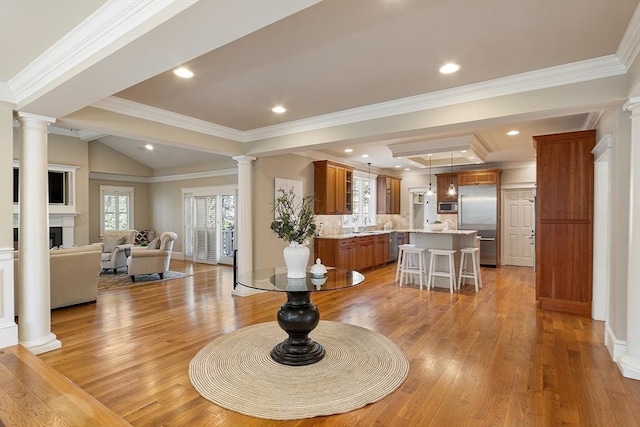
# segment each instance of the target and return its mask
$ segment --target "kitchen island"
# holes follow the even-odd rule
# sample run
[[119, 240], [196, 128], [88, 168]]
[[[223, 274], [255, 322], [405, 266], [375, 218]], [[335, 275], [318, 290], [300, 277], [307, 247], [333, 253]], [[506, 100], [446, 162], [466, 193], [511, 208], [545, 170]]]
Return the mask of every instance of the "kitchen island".
[[[455, 271], [455, 276], [458, 276], [461, 255], [460, 250], [464, 248], [473, 247], [479, 247], [477, 240], [477, 234], [476, 230], [459, 230], [431, 231], [420, 229], [414, 229], [410, 230], [403, 230], [410, 233], [410, 243], [415, 244], [416, 247], [425, 249], [426, 272], [429, 271], [430, 256], [429, 249], [452, 250], [457, 251], [454, 255]], [[448, 279], [441, 277], [434, 277], [434, 286], [449, 289]], [[437, 262], [436, 268], [440, 271], [447, 270], [445, 260], [440, 257]], [[418, 278], [414, 277], [417, 283]]]
[[[314, 238], [314, 257], [319, 257], [325, 265], [345, 269], [360, 270], [383, 265], [396, 259], [393, 253], [397, 254], [397, 247], [391, 247], [399, 239], [401, 234], [408, 234], [410, 243], [425, 249], [425, 257], [427, 272], [430, 260], [428, 249], [456, 250], [454, 257], [456, 278], [458, 273], [460, 258], [460, 249], [468, 247], [478, 247], [475, 230], [463, 230], [431, 231], [420, 229], [386, 231], [378, 230], [359, 233], [348, 233], [322, 236]], [[434, 282], [437, 287], [449, 287], [446, 278], [436, 277]], [[438, 270], [445, 268], [444, 260], [438, 260]], [[392, 239], [392, 234], [398, 235], [398, 239]]]

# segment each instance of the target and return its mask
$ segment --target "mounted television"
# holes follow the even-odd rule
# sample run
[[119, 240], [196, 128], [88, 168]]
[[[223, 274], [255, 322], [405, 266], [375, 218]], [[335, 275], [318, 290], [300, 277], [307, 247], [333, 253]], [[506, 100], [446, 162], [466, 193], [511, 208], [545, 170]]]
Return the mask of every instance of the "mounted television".
[[[53, 171], [49, 170], [48, 173], [48, 190], [49, 204], [59, 204], [64, 205], [69, 202], [67, 192], [69, 177], [69, 172]], [[13, 170], [13, 203], [19, 203], [19, 169], [14, 167]]]
[[18, 203], [19, 199], [18, 200], [19, 190], [19, 169], [14, 167], [13, 170], [13, 203]]
[[48, 171], [48, 182], [49, 200], [49, 204], [65, 204], [65, 172]]

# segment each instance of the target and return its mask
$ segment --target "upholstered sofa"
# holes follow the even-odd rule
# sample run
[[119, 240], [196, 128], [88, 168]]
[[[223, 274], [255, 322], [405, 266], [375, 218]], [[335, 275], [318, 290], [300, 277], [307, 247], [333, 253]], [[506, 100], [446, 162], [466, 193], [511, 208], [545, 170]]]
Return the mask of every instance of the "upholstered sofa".
[[116, 274], [118, 268], [125, 267], [127, 266], [127, 252], [133, 247], [138, 231], [133, 229], [129, 229], [127, 230], [105, 230], [103, 237], [103, 251], [101, 259], [102, 268], [106, 270], [113, 269], [114, 274]]
[[158, 248], [155, 248], [155, 242], [151, 242], [148, 247], [133, 248], [130, 255], [127, 260], [128, 272], [133, 282], [135, 282], [135, 276], [142, 274], [158, 274], [162, 280], [165, 272], [169, 269], [171, 255], [174, 242], [178, 234], [171, 232], [163, 232], [158, 239]]
[[[83, 303], [97, 301], [98, 280], [101, 269], [100, 261], [102, 246], [97, 244], [66, 249], [59, 249], [50, 251], [50, 287], [51, 309]], [[19, 254], [17, 250], [14, 254], [14, 278], [16, 309], [17, 314], [17, 303], [19, 292]]]

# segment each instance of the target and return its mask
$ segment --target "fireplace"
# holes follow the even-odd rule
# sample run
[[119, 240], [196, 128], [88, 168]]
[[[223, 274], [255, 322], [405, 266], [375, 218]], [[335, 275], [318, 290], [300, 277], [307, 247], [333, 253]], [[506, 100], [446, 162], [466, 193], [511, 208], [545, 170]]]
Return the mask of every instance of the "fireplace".
[[[56, 247], [65, 246], [65, 237], [70, 240], [71, 244], [66, 245], [70, 247], [73, 243], [73, 227], [68, 227], [57, 226], [49, 228], [49, 248]], [[19, 240], [19, 229], [15, 226], [13, 229], [14, 250], [18, 250]]]
[[49, 248], [62, 246], [63, 241], [63, 231], [62, 227], [50, 227], [49, 232]]

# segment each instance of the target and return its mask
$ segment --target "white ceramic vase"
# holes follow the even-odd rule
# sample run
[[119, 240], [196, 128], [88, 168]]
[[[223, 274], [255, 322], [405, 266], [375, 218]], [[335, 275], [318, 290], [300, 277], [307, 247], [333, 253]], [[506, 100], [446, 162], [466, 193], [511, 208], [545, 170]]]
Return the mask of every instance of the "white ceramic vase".
[[306, 278], [306, 269], [310, 253], [309, 248], [305, 245], [293, 242], [283, 250], [283, 255], [287, 269], [287, 278]]

